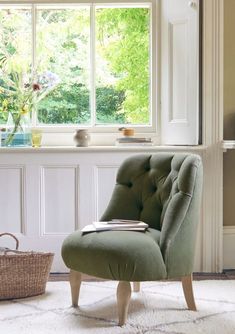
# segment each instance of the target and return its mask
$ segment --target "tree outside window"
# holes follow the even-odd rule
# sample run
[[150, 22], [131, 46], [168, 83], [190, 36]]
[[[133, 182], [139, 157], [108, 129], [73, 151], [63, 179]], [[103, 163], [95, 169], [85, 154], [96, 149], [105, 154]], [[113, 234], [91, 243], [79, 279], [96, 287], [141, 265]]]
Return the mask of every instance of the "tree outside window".
[[[5, 123], [7, 119], [4, 105], [8, 104], [12, 108], [18, 109], [17, 94], [10, 98], [7, 94], [7, 90], [11, 90], [10, 81], [15, 80], [13, 74], [17, 73], [23, 87], [35, 77], [43, 79], [43, 75], [52, 78], [56, 83], [36, 104], [38, 124], [51, 125], [61, 124], [102, 125], [127, 124], [140, 125], [149, 125], [151, 121], [150, 103], [151, 99], [150, 55], [151, 43], [151, 8], [147, 5], [117, 6], [105, 5], [103, 6], [87, 5], [79, 6], [59, 5], [17, 6], [5, 6], [0, 9], [0, 75], [5, 67], [5, 77], [0, 76], [0, 123]], [[36, 19], [32, 20], [32, 9], [36, 12]]]

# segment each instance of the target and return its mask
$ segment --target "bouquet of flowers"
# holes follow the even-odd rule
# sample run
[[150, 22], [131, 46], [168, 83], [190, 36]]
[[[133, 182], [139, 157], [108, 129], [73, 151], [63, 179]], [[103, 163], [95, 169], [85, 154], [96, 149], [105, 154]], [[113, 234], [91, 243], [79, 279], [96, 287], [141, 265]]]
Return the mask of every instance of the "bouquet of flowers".
[[14, 125], [12, 130], [6, 140], [6, 144], [10, 144], [13, 139], [16, 132], [22, 128], [22, 121], [26, 115], [30, 119], [33, 111], [36, 111], [38, 102], [47, 96], [59, 84], [60, 80], [56, 74], [48, 71], [38, 74], [37, 72], [30, 69], [26, 71], [19, 67], [11, 68], [7, 66], [7, 60], [5, 56], [0, 57], [0, 113], [2, 113], [3, 118], [8, 119], [10, 117]]

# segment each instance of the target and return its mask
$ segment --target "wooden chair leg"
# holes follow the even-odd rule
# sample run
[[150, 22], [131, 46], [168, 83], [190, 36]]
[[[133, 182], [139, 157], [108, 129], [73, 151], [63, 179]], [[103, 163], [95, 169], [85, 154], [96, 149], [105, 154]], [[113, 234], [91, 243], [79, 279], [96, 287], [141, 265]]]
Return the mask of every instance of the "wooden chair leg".
[[78, 302], [80, 289], [81, 283], [81, 273], [73, 270], [70, 270], [70, 274], [69, 278], [71, 290], [72, 302], [72, 306], [74, 307], [78, 307]]
[[131, 293], [131, 287], [130, 282], [122, 281], [120, 281], [117, 288], [117, 304], [118, 310], [119, 326], [123, 326], [125, 323], [127, 319], [127, 315], [130, 301]]
[[195, 311], [197, 310], [196, 308], [193, 291], [192, 280], [192, 274], [184, 277], [182, 277], [182, 283], [185, 299], [189, 310]]
[[133, 282], [133, 291], [136, 292], [140, 292], [140, 282]]

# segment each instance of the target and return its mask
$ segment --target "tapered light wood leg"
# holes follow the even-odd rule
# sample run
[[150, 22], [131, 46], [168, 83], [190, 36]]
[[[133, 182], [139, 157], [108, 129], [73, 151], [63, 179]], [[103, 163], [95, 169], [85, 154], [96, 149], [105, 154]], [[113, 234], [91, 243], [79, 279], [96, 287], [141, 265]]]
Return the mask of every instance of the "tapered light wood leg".
[[71, 290], [72, 302], [72, 306], [74, 307], [78, 307], [78, 302], [80, 289], [81, 283], [81, 273], [73, 270], [70, 271], [70, 275], [69, 277]]
[[140, 292], [140, 282], [133, 282], [133, 291], [136, 292]]
[[117, 304], [118, 310], [119, 326], [123, 326], [125, 323], [127, 319], [127, 315], [130, 301], [131, 293], [131, 287], [130, 282], [120, 281], [117, 288]]
[[182, 283], [185, 299], [189, 310], [195, 311], [197, 310], [196, 308], [193, 291], [192, 282], [192, 274], [187, 276], [182, 277]]

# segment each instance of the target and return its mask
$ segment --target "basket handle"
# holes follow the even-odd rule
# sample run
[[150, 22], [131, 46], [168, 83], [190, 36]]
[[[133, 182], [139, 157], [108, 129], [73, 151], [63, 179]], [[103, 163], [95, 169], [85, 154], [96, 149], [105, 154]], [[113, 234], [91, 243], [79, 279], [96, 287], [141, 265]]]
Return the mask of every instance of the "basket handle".
[[6, 235], [10, 236], [15, 239], [16, 243], [16, 250], [18, 250], [19, 246], [19, 240], [16, 238], [17, 237], [10, 233], [4, 233], [0, 234], [0, 238], [1, 237], [5, 235]]
[[29, 252], [25, 251], [13, 250], [9, 249], [5, 249], [4, 251], [4, 255], [8, 254], [6, 253], [22, 254], [34, 254], [34, 252], [33, 251]]

